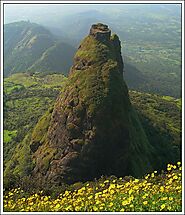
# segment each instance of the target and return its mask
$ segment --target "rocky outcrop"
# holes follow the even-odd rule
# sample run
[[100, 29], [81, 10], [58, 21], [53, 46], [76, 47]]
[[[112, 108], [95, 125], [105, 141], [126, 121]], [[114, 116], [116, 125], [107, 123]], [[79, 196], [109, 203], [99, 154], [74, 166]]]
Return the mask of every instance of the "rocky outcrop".
[[96, 39], [102, 42], [106, 42], [110, 40], [111, 32], [108, 27], [109, 26], [99, 23], [97, 24], [92, 25], [92, 27], [91, 27], [89, 35], [93, 36]]
[[[51, 113], [48, 112], [38, 123], [33, 133], [31, 142], [33, 145], [33, 159], [35, 163], [35, 167], [32, 173], [34, 179], [49, 183], [60, 185], [62, 183], [72, 183], [78, 181], [90, 180], [101, 176], [114, 174], [118, 176], [131, 175], [141, 175], [150, 169], [150, 155], [151, 149], [138, 118], [130, 103], [127, 87], [123, 79], [123, 65], [120, 42], [117, 35], [111, 35], [111, 32], [106, 25], [100, 24], [91, 26], [90, 34], [82, 41], [74, 58], [74, 63], [71, 69], [68, 80], [57, 100]], [[42, 126], [45, 121], [47, 125]], [[38, 131], [39, 137], [36, 136]]]

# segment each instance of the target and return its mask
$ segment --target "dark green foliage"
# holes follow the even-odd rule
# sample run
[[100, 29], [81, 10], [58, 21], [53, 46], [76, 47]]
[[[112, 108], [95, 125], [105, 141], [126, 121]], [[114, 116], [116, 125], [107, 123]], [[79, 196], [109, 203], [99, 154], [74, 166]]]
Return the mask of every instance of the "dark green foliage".
[[72, 66], [72, 60], [76, 49], [69, 45], [61, 42], [57, 42], [57, 43], [46, 50], [42, 55], [27, 71], [30, 72], [44, 72], [44, 74], [51, 73], [61, 73], [67, 75], [71, 66]]
[[[30, 133], [28, 133], [25, 137], [23, 141], [19, 144], [16, 147], [14, 151], [13, 155], [10, 160], [6, 163], [6, 168], [4, 172], [4, 184], [5, 188], [11, 187], [14, 186], [17, 181], [20, 181], [21, 178], [28, 176], [31, 172], [33, 168], [34, 164], [32, 161], [31, 156], [31, 152], [29, 143], [30, 137]], [[13, 175], [13, 179], [12, 177]]]
[[130, 117], [129, 115], [130, 125], [130, 134], [132, 142], [131, 141], [130, 147], [131, 153], [129, 154], [129, 158], [130, 162], [129, 171], [132, 173], [129, 175], [136, 176], [142, 176], [141, 172], [145, 172], [145, 169], [149, 169], [147, 170], [151, 172], [154, 167], [153, 163], [152, 162], [153, 158], [155, 155], [154, 147], [149, 142], [142, 125], [134, 108], [133, 107], [131, 112], [130, 110]]
[[164, 169], [165, 165], [171, 162], [175, 163], [176, 162], [181, 159], [181, 126], [181, 106], [179, 105], [181, 100], [170, 97], [155, 95], [156, 94], [141, 93], [134, 91], [130, 91], [130, 95], [132, 103], [136, 109], [140, 117], [143, 126], [149, 140], [155, 150], [156, 157], [153, 161], [154, 165], [155, 165], [155, 169]]

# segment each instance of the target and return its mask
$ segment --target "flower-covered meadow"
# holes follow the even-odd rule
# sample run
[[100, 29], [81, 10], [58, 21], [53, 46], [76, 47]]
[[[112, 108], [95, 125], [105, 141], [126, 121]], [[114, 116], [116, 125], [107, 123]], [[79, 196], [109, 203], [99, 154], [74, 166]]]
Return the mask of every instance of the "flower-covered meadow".
[[143, 177], [142, 179], [138, 179], [131, 177], [118, 178], [112, 177], [106, 178], [102, 178], [94, 182], [87, 182], [78, 188], [74, 189], [68, 189], [61, 193], [55, 197], [47, 195], [42, 191], [30, 194], [25, 192], [20, 188], [16, 188], [9, 191], [5, 191], [4, 196], [4, 211], [17, 212], [43, 212], [41, 211], [50, 212], [103, 212], [140, 212], [144, 211], [153, 212], [165, 211], [178, 212], [182, 211], [182, 184], [181, 180], [182, 176], [182, 169], [181, 164], [179, 161], [176, 165], [168, 164], [167, 171], [160, 174], [156, 171]]

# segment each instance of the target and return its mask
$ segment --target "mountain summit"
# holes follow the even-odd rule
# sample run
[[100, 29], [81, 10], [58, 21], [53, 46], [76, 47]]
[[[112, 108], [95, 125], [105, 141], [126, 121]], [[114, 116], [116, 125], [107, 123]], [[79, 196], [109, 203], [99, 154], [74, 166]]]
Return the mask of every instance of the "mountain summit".
[[71, 183], [78, 181], [83, 181], [101, 177], [101, 175], [115, 175], [119, 176], [130, 175], [139, 176], [150, 170], [151, 147], [148, 141], [137, 116], [130, 102], [127, 87], [123, 79], [123, 63], [121, 55], [121, 48], [118, 36], [114, 34], [111, 37], [111, 32], [108, 26], [99, 23], [91, 27], [89, 35], [82, 41], [74, 58], [74, 63], [70, 71], [69, 77], [52, 110], [51, 109], [41, 118], [33, 131], [30, 144], [34, 166], [32, 173], [33, 177], [39, 181], [60, 185], [62, 182]]
[[105, 42], [110, 40], [111, 32], [107, 25], [102, 24], [100, 23], [92, 25], [92, 26], [90, 30], [90, 35], [94, 36], [94, 38], [100, 41]]

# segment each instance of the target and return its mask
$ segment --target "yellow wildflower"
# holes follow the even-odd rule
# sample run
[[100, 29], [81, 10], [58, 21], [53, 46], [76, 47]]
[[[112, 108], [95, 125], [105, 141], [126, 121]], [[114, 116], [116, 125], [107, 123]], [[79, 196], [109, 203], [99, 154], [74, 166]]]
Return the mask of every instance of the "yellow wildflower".
[[111, 203], [110, 201], [109, 207], [112, 207], [113, 205], [112, 201]]
[[177, 165], [180, 166], [181, 164], [180, 160], [178, 163], [177, 161]]
[[160, 188], [161, 193], [162, 192], [164, 191], [164, 187], [162, 185]]
[[48, 201], [49, 198], [46, 196], [44, 197], [44, 201]]
[[133, 191], [131, 188], [129, 191], [129, 196]]
[[167, 197], [162, 197], [161, 200], [167, 200], [169, 198]]
[[95, 206], [93, 206], [93, 211], [98, 211], [98, 208]]
[[179, 178], [175, 175], [174, 177], [173, 175], [173, 179], [175, 179], [175, 180]]
[[143, 204], [146, 205], [148, 204], [148, 201], [144, 201]]
[[129, 204], [130, 202], [126, 200], [122, 202], [123, 207], [124, 206]]
[[165, 204], [162, 204], [161, 206], [161, 210], [163, 210], [165, 208]]

